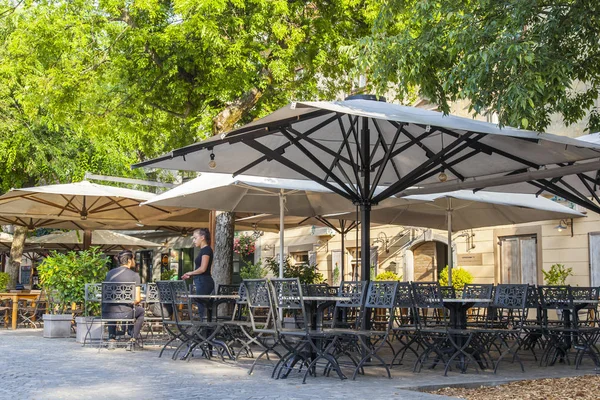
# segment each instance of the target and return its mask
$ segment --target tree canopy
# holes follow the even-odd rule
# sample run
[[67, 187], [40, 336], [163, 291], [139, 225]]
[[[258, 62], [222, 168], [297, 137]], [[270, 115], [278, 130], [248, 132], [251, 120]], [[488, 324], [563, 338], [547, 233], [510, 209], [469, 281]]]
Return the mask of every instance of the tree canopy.
[[359, 0], [308, 1], [266, 0], [171, 0], [151, 0], [131, 2], [120, 0], [21, 1], [0, 0], [0, 129], [3, 133], [0, 139], [0, 190], [43, 182], [48, 183], [81, 179], [85, 171], [117, 175], [144, 174], [129, 170], [130, 164], [194, 142], [215, 132], [231, 129], [234, 125], [263, 115], [294, 99], [329, 98], [352, 85], [353, 60], [338, 50], [367, 34], [374, 11]]
[[476, 114], [497, 113], [500, 123], [541, 131], [549, 125], [551, 116], [556, 112], [567, 124], [586, 119], [589, 130], [600, 130], [600, 113], [598, 99], [600, 95], [600, 3], [594, 0], [541, 1], [537, 0], [384, 0], [381, 5], [372, 33], [364, 38], [353, 50], [361, 55], [362, 66], [367, 71], [372, 84], [380, 92], [395, 90], [399, 99], [403, 100], [415, 90], [439, 105], [442, 111], [448, 112], [452, 101], [465, 99], [470, 102], [472, 112]]

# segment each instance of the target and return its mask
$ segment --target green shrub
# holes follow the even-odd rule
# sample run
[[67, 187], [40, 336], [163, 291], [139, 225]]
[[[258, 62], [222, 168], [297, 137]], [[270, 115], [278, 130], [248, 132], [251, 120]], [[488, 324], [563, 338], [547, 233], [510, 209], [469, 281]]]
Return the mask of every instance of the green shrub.
[[10, 275], [9, 274], [4, 272], [0, 272], [0, 292], [4, 292], [7, 290], [7, 286], [10, 278]]
[[107, 271], [107, 264], [109, 260], [95, 247], [88, 250], [77, 252], [60, 253], [53, 251], [50, 256], [46, 258], [38, 268], [38, 272], [41, 285], [48, 293], [53, 293], [54, 303], [51, 311], [61, 311], [69, 309], [72, 303], [83, 304], [85, 295], [85, 283], [98, 283], [104, 281]]
[[240, 269], [240, 277], [245, 280], [246, 279], [262, 279], [268, 274], [268, 270], [262, 266], [262, 260], [260, 260], [255, 264], [248, 261], [244, 263], [246, 264]]
[[393, 272], [389, 271], [388, 271], [378, 274], [375, 278], [376, 281], [399, 281], [403, 278], [402, 277]]
[[542, 270], [544, 277], [544, 279], [547, 285], [565, 285], [566, 281], [568, 277], [573, 275], [572, 268], [567, 268], [562, 264], [555, 264], [551, 266], [549, 271]]
[[339, 285], [340, 281], [340, 269], [336, 262], [335, 268], [334, 266], [332, 277], [333, 283], [335, 285]]
[[[473, 277], [471, 273], [464, 269], [459, 267], [460, 268], [453, 268], [452, 273], [452, 286], [457, 290], [462, 290], [465, 284], [471, 284], [473, 281]], [[439, 278], [439, 282], [441, 286], [448, 286], [448, 265], [440, 273]]]
[[177, 276], [177, 270], [173, 269], [167, 269], [161, 272], [161, 280], [165, 281], [168, 280], [176, 280]]
[[[299, 278], [301, 284], [315, 284], [324, 282], [324, 278], [315, 265], [311, 265], [300, 263], [293, 265], [290, 262], [289, 258], [285, 258], [284, 263], [284, 278]], [[266, 266], [275, 276], [279, 276], [279, 262], [276, 257], [266, 258]]]

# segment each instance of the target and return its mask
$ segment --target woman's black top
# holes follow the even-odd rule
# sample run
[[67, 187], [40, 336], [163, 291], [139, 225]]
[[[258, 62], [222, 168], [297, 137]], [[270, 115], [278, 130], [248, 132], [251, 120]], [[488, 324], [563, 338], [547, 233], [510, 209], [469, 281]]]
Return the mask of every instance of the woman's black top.
[[213, 260], [213, 251], [211, 247], [207, 245], [200, 249], [200, 251], [198, 255], [195, 260], [195, 269], [198, 269], [201, 265], [202, 261], [202, 257], [205, 255], [209, 255], [209, 261], [208, 266], [205, 272], [201, 274], [197, 274], [200, 276], [209, 276], [211, 275], [211, 271]]

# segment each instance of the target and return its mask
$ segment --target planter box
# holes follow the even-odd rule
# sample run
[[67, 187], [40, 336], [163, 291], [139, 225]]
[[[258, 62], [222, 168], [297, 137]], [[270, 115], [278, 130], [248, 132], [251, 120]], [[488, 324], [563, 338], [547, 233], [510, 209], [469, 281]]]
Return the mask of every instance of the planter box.
[[98, 319], [93, 320], [86, 323], [86, 319], [89, 317], [76, 317], [75, 320], [77, 328], [76, 329], [76, 343], [84, 343], [84, 341], [88, 332], [88, 326], [89, 328], [89, 334], [87, 337], [88, 342], [92, 341], [92, 342], [100, 340], [102, 335], [102, 325]]
[[283, 320], [283, 328], [290, 329], [295, 329], [296, 327], [296, 322], [294, 317], [284, 317]]
[[71, 333], [71, 328], [72, 314], [44, 314], [43, 317], [44, 324], [43, 333], [43, 338], [69, 338]]

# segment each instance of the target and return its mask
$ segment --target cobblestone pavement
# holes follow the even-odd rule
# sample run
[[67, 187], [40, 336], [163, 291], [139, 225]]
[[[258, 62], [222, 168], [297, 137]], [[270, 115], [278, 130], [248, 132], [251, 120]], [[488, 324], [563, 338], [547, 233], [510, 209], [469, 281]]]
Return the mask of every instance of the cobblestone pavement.
[[112, 351], [84, 348], [73, 339], [43, 339], [41, 330], [20, 329], [16, 331], [0, 330], [0, 399], [84, 399], [88, 398], [169, 399], [205, 398], [210, 399], [291, 399], [349, 399], [362, 398], [371, 400], [380, 399], [444, 399], [442, 397], [404, 389], [423, 386], [510, 380], [529, 378], [573, 375], [593, 372], [593, 367], [587, 366], [579, 372], [572, 367], [534, 368], [526, 375], [509, 370], [505, 374], [499, 375], [469, 373], [465, 374], [453, 373], [447, 378], [438, 370], [413, 374], [407, 365], [394, 368], [392, 379], [383, 378], [383, 369], [373, 369], [368, 376], [359, 376], [356, 381], [341, 381], [335, 377], [311, 377], [304, 386], [301, 382], [301, 376], [294, 374], [285, 380], [271, 380], [269, 368], [257, 368], [252, 376], [247, 375], [249, 360], [239, 363], [193, 359], [189, 362], [173, 361], [168, 353], [158, 359], [158, 347], [148, 346], [142, 351], [126, 352], [123, 348]]

